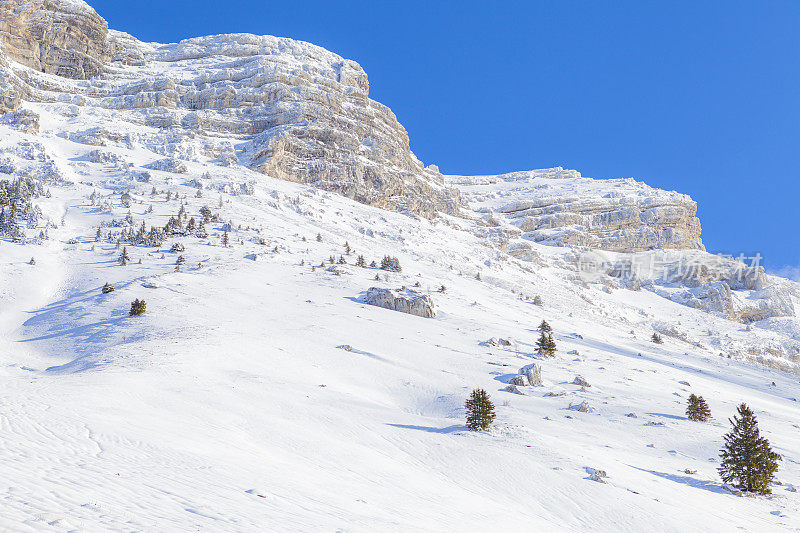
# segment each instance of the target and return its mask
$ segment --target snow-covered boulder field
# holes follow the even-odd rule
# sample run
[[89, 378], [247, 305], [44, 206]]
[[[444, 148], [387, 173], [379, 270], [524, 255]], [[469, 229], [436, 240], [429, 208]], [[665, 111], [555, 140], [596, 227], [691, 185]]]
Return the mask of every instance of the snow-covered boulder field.
[[[553, 169], [490, 177], [444, 177], [412, 156], [405, 133], [388, 108], [369, 99], [367, 77], [357, 64], [313, 45], [283, 38], [236, 35], [197, 38], [174, 44], [145, 43], [110, 29], [83, 0], [0, 0], [0, 484], [0, 531], [643, 531], [795, 531], [800, 528], [800, 320], [800, 285], [704, 251], [692, 200], [629, 180], [590, 180], [573, 171]], [[716, 472], [729, 419], [743, 401], [754, 410], [762, 435], [782, 457], [770, 496], [738, 497]], [[464, 404], [474, 389], [487, 390], [497, 416], [487, 432], [466, 429]], [[696, 423], [685, 416], [691, 394], [703, 396], [711, 409], [711, 420]], [[556, 354], [538, 355], [542, 321], [551, 325]]]

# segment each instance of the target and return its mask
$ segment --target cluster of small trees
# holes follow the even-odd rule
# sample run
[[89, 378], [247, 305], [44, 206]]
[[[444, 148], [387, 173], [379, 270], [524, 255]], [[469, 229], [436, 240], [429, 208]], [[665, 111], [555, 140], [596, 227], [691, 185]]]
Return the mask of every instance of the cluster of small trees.
[[13, 180], [0, 180], [0, 236], [10, 236], [16, 243], [24, 238], [24, 231], [26, 227], [37, 227], [43, 215], [40, 208], [31, 201], [42, 196], [47, 196], [50, 192], [45, 190], [41, 182], [30, 178], [20, 178]]
[[398, 257], [392, 257], [387, 255], [382, 258], [381, 262], [380, 269], [393, 272], [401, 272], [402, 270]]

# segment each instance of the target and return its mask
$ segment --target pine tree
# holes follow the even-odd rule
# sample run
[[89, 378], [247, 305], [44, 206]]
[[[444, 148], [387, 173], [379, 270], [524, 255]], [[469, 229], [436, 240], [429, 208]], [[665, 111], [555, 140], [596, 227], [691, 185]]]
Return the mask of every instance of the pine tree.
[[318, 233], [316, 237], [316, 241], [318, 242], [322, 242], [322, 237], [320, 233]]
[[543, 332], [542, 332], [536, 344], [536, 351], [538, 355], [544, 357], [548, 357], [554, 355], [555, 351], [555, 344], [551, 336]]
[[366, 263], [365, 259], [363, 255], [359, 255], [356, 262], [356, 266], [364, 268], [365, 266], [366, 268]]
[[547, 334], [552, 332], [552, 328], [544, 319], [540, 324], [537, 328], [537, 329], [540, 333]]
[[351, 252], [351, 248], [349, 244], [350, 243], [346, 241], [344, 247], [345, 245], [345, 252], [348, 256]]
[[146, 309], [146, 305], [144, 300], [135, 299], [132, 303], [129, 313], [130, 316], [139, 316], [145, 313]]
[[106, 282], [102, 288], [101, 290], [102, 294], [107, 294], [114, 291], [115, 287], [107, 282]]
[[656, 343], [657, 344], [663, 344], [663, 341], [661, 336], [656, 332], [655, 331], [651, 337], [652, 342]]
[[229, 245], [229, 238], [228, 233], [229, 232], [225, 231], [222, 238], [222, 244], [224, 247], [228, 247]]
[[691, 394], [688, 399], [688, 405], [686, 411], [686, 415], [690, 420], [704, 422], [708, 420], [711, 416], [711, 412], [707, 403], [702, 396], [698, 396], [694, 394]]
[[485, 430], [490, 427], [495, 418], [494, 406], [485, 390], [481, 389], [475, 389], [465, 403], [466, 415], [466, 424], [469, 429], [474, 431]]
[[729, 420], [733, 426], [732, 431], [725, 436], [725, 446], [721, 451], [722, 462], [718, 470], [723, 481], [727, 483], [735, 481], [736, 487], [748, 492], [755, 492], [761, 494], [767, 494], [771, 493], [769, 486], [778, 467], [777, 461], [781, 460], [781, 456], [771, 450], [768, 440], [760, 436], [756, 418], [752, 411], [744, 403], [739, 406], [737, 410], [741, 418], [734, 416], [733, 420]]
[[119, 258], [119, 261], [122, 266], [126, 266], [130, 260], [130, 258], [127, 252], [127, 247], [123, 247], [123, 250]]

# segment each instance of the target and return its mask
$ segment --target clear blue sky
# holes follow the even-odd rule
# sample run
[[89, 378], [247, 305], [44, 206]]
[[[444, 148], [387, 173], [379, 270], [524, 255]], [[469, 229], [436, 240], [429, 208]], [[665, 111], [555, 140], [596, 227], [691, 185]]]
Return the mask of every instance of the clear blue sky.
[[704, 241], [709, 251], [738, 254], [760, 252], [771, 269], [800, 264], [800, 1], [660, 2], [475, 2], [364, 1], [164, 0], [88, 0], [113, 27], [149, 41], [170, 42], [197, 35], [238, 32], [284, 36], [309, 41], [361, 63], [370, 77], [371, 97], [391, 107], [410, 134], [412, 149], [425, 164], [436, 163], [444, 173], [479, 174], [555, 166], [577, 169], [586, 176], [602, 178], [633, 177], [654, 186], [688, 193], [698, 202]]

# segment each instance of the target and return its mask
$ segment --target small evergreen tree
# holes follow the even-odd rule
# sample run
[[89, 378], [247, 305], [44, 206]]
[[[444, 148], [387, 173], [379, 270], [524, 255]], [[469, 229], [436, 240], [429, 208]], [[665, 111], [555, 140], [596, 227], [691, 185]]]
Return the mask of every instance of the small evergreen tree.
[[224, 247], [228, 247], [229, 245], [229, 238], [228, 233], [229, 232], [225, 231], [222, 238], [222, 244]]
[[661, 336], [656, 332], [655, 331], [651, 337], [652, 342], [656, 343], [657, 344], [663, 344], [663, 340]]
[[694, 394], [691, 394], [688, 399], [688, 403], [686, 411], [686, 415], [690, 420], [704, 422], [708, 420], [711, 416], [711, 412], [709, 406], [702, 396], [698, 396]]
[[556, 352], [556, 344], [552, 336], [552, 334], [548, 333], [548, 339], [547, 343], [548, 349], [548, 353], [550, 356], [554, 356]]
[[114, 291], [115, 287], [107, 282], [106, 282], [102, 288], [101, 290], [102, 294], [107, 294]]
[[544, 319], [537, 329], [540, 333], [540, 336], [536, 344], [536, 351], [538, 355], [545, 357], [551, 357], [555, 355], [556, 351], [556, 344], [552, 336], [552, 328]]
[[351, 252], [351, 248], [349, 244], [350, 243], [346, 241], [344, 247], [345, 245], [345, 252], [348, 256]]
[[146, 309], [146, 305], [144, 300], [135, 299], [132, 303], [129, 313], [130, 316], [139, 316], [145, 313]]
[[439, 292], [441, 293], [445, 293], [446, 292], [446, 288], [445, 285], [441, 285], [439, 288]]
[[547, 357], [553, 357], [556, 352], [556, 345], [551, 334], [545, 334], [543, 332], [537, 342], [537, 351], [539, 355]]
[[119, 261], [122, 266], [126, 266], [129, 262], [130, 258], [127, 252], [127, 247], [123, 247], [123, 250], [119, 258]]
[[723, 481], [727, 483], [735, 480], [737, 487], [745, 491], [766, 494], [772, 493], [769, 486], [778, 467], [777, 461], [781, 460], [781, 456], [772, 451], [768, 440], [760, 436], [756, 417], [746, 404], [742, 403], [737, 410], [741, 418], [734, 416], [733, 420], [729, 420], [733, 426], [732, 431], [725, 436], [725, 446], [721, 451], [722, 462], [718, 470]]
[[342, 265], [347, 263], [343, 256], [340, 255], [340, 257], [338, 261], [338, 264]]
[[320, 233], [318, 233], [316, 237], [316, 241], [318, 242], [322, 242], [322, 237]]
[[481, 389], [474, 389], [465, 403], [466, 415], [466, 424], [469, 429], [474, 431], [485, 430], [489, 428], [493, 422], [495, 418], [494, 406], [485, 390]]
[[359, 255], [355, 264], [356, 264], [356, 266], [364, 268], [365, 266], [366, 268], [366, 263], [365, 259], [363, 255]]

